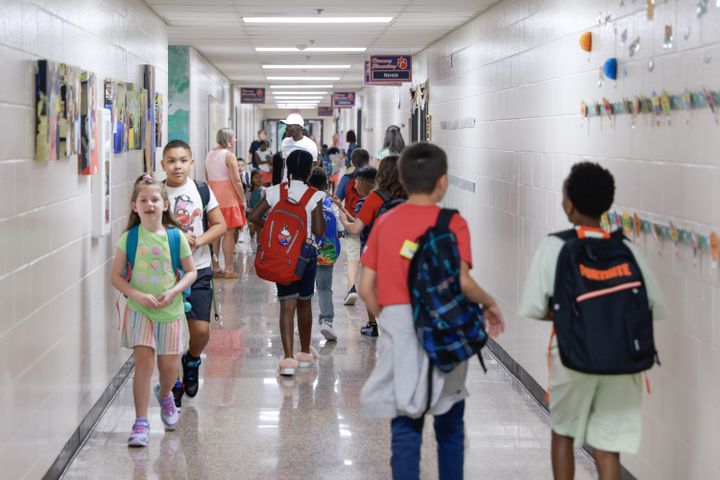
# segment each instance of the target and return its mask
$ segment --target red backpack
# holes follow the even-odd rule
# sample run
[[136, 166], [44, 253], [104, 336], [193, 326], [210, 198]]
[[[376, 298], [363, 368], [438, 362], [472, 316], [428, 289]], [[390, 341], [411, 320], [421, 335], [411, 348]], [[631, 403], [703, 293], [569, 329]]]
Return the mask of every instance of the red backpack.
[[306, 207], [312, 197], [317, 190], [310, 186], [297, 204], [288, 198], [288, 184], [283, 182], [280, 186], [280, 200], [270, 212], [263, 226], [260, 243], [254, 264], [258, 277], [283, 285], [287, 285], [301, 278], [308, 260], [302, 256], [307, 238], [307, 218]]

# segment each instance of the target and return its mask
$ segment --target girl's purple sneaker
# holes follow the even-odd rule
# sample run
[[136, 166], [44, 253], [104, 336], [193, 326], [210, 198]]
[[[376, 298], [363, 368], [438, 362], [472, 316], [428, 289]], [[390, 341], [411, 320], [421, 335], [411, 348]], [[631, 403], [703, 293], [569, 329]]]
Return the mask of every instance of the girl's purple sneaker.
[[136, 419], [130, 436], [128, 440], [128, 447], [146, 447], [148, 443], [149, 429], [149, 424], [147, 419]]

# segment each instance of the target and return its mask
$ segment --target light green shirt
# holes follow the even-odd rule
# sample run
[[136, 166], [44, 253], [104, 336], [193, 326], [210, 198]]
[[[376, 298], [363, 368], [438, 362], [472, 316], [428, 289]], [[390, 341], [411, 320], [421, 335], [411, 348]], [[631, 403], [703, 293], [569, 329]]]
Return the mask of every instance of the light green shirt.
[[[541, 243], [536, 252], [526, 278], [519, 308], [519, 315], [529, 318], [544, 319], [548, 312], [549, 300], [553, 295], [557, 261], [564, 242], [560, 238], [553, 236], [548, 236]], [[653, 313], [653, 319], [658, 320], [666, 317], [666, 309], [661, 289], [655, 277], [644, 258], [632, 243], [626, 240], [625, 242], [634, 256], [642, 273], [648, 297], [649, 305]]]
[[[177, 283], [176, 275], [172, 267], [172, 261], [167, 233], [152, 233], [139, 225], [138, 242], [130, 285], [142, 292], [158, 297]], [[178, 294], [169, 305], [163, 308], [148, 309], [142, 306], [132, 299], [128, 299], [128, 306], [133, 310], [141, 313], [151, 320], [157, 322], [171, 322], [184, 315], [184, 308], [182, 295]], [[186, 238], [181, 233], [180, 238], [180, 259], [186, 258], [191, 255], [191, 250]], [[127, 254], [126, 248], [128, 232], [126, 230], [118, 240], [118, 248]]]

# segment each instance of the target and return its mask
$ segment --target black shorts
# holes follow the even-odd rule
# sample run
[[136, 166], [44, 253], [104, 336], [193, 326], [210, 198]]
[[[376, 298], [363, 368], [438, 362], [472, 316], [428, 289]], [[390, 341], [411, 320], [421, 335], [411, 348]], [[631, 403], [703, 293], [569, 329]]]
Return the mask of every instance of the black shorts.
[[317, 268], [316, 262], [317, 256], [313, 255], [309, 258], [309, 262], [305, 269], [302, 278], [288, 285], [282, 285], [276, 283], [278, 299], [283, 300], [289, 299], [308, 300], [312, 298], [314, 293]]
[[194, 320], [210, 321], [213, 293], [211, 280], [213, 276], [212, 267], [208, 267], [197, 270], [197, 280], [192, 284], [191, 293], [187, 300], [191, 305], [191, 310], [186, 314], [186, 318]]

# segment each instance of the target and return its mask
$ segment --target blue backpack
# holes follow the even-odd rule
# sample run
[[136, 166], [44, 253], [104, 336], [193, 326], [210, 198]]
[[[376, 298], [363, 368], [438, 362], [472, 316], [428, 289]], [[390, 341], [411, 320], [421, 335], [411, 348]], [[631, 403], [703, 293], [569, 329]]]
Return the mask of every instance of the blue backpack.
[[[172, 267], [178, 281], [183, 277], [183, 273], [180, 257], [180, 230], [174, 227], [168, 227], [166, 229], [171, 255]], [[134, 225], [128, 232], [126, 243], [127, 260], [128, 262], [126, 266], [125, 277], [128, 282], [131, 280], [132, 274], [138, 242], [139, 232], [139, 225]], [[191, 291], [191, 286], [182, 292], [185, 312], [190, 311], [191, 306], [187, 299], [190, 295]]]
[[331, 265], [335, 264], [340, 254], [341, 246], [337, 232], [338, 220], [332, 209], [332, 200], [326, 197], [323, 202], [323, 211], [326, 226], [324, 235], [320, 237], [316, 237], [316, 242], [318, 246], [318, 257], [317, 261], [318, 265]]
[[[460, 280], [461, 260], [455, 235], [448, 227], [457, 210], [442, 209], [434, 226], [430, 227], [417, 241], [418, 247], [411, 261], [408, 277], [412, 307], [414, 324], [419, 341], [428, 354], [431, 364], [446, 373], [450, 371], [474, 355], [478, 356], [482, 368], [486, 371], [481, 352], [488, 339], [482, 309], [478, 304], [468, 301], [461, 292]], [[429, 376], [433, 372], [430, 367]]]

